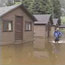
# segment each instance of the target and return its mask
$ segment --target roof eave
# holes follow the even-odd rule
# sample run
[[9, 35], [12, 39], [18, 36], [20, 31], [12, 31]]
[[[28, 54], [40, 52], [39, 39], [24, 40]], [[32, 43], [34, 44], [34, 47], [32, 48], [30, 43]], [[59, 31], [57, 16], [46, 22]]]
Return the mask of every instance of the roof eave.
[[13, 10], [14, 10], [19, 7], [23, 7], [22, 8], [27, 15], [28, 13], [28, 15], [33, 21], [37, 21], [37, 19], [29, 12], [28, 11], [23, 5], [24, 4], [20, 4], [20, 5], [11, 10], [0, 16], [1, 17], [2, 17]]

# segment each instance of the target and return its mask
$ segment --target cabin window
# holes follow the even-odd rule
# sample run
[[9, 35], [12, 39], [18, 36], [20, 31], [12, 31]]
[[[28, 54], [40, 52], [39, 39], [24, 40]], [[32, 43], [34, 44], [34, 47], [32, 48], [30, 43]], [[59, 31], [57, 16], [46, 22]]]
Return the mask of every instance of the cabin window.
[[31, 31], [32, 29], [32, 23], [30, 22], [26, 22], [25, 27], [26, 32], [27, 31]]
[[13, 30], [13, 22], [11, 21], [3, 21], [3, 31], [6, 32], [12, 32]]

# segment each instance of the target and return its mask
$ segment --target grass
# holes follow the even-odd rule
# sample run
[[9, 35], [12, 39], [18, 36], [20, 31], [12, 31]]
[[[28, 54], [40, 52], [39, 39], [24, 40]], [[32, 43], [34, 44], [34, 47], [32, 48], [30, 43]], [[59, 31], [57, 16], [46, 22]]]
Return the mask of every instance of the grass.
[[[65, 16], [62, 16], [61, 19], [61, 24], [65, 24]], [[65, 29], [61, 29], [62, 32], [65, 32]]]
[[61, 17], [61, 20], [62, 24], [65, 24], [65, 16]]
[[65, 32], [65, 29], [64, 29], [62, 30], [61, 31], [61, 32]]

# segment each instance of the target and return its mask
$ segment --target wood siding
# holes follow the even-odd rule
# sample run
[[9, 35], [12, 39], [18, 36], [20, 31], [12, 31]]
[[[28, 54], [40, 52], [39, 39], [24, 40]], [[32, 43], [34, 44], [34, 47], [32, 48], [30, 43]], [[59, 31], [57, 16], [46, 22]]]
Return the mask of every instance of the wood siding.
[[44, 25], [34, 25], [34, 48], [38, 48], [43, 49], [45, 48], [46, 38], [47, 36], [46, 33], [47, 35], [46, 30], [46, 26]]
[[2, 41], [2, 21], [0, 17], [0, 46], [2, 43], [1, 44]]
[[[2, 32], [2, 39], [1, 42], [2, 40], [2, 45], [9, 44], [18, 44], [26, 42], [33, 41], [33, 28], [34, 30], [33, 24], [34, 24], [32, 20], [31, 18], [30, 20], [30, 18], [20, 7], [10, 12], [4, 16], [3, 17], [2, 19], [6, 20], [10, 20], [13, 21], [13, 32]], [[19, 40], [20, 41], [17, 40], [16, 42], [15, 37], [15, 16], [23, 16], [23, 41]], [[25, 31], [25, 23], [26, 21], [30, 21], [32, 24], [32, 31]], [[3, 25], [2, 26], [3, 28]], [[2, 31], [3, 31], [3, 30], [2, 29]]]

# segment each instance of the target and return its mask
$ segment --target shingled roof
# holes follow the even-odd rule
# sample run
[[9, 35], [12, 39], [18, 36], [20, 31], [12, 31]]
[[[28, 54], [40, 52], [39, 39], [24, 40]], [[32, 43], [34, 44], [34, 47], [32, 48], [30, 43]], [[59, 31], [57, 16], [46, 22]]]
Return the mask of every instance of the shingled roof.
[[33, 15], [36, 17], [37, 21], [33, 23], [36, 24], [47, 24], [49, 22], [51, 15], [52, 14], [44, 14], [42, 15]]
[[4, 16], [4, 15], [13, 10], [19, 7], [21, 7], [24, 12], [33, 20], [36, 21], [37, 19], [30, 13], [28, 11], [22, 4], [17, 4], [19, 5], [14, 5], [10, 6], [0, 7], [0, 17]]

